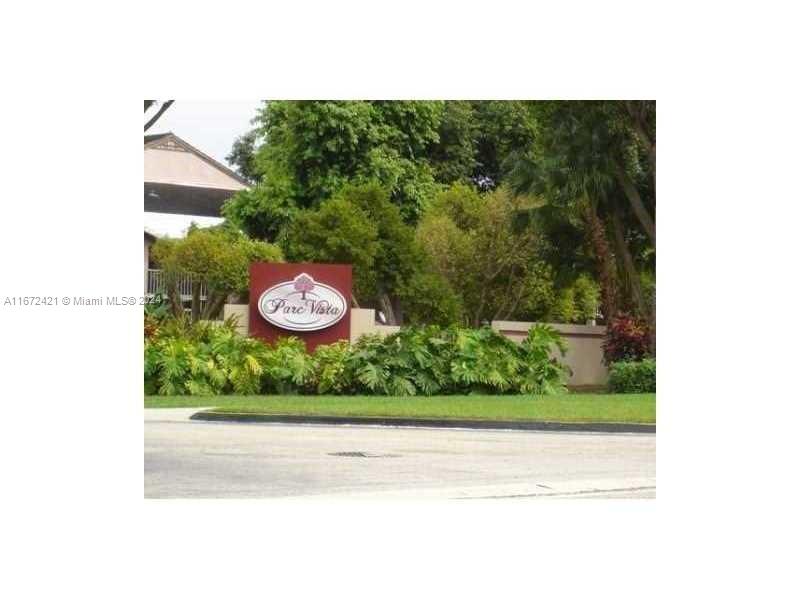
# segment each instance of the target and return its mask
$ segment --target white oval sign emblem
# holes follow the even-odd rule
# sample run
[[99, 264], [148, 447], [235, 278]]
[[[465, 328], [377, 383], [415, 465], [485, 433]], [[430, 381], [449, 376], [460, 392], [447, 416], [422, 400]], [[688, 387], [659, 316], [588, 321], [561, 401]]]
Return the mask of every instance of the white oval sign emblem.
[[275, 326], [292, 331], [313, 331], [327, 328], [335, 324], [344, 317], [347, 309], [346, 299], [335, 289], [325, 284], [317, 282], [308, 274], [302, 273], [290, 281], [284, 282], [271, 287], [261, 294], [258, 303], [258, 309], [263, 318]]

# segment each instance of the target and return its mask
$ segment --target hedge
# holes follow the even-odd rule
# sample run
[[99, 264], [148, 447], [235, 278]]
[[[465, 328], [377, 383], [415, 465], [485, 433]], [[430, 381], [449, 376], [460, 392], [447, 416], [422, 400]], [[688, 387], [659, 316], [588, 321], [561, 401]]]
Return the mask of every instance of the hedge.
[[179, 395], [260, 394], [368, 394], [397, 396], [447, 394], [551, 394], [564, 392], [569, 369], [551, 356], [566, 349], [560, 334], [551, 327], [540, 325], [532, 328], [523, 343], [517, 345], [492, 329], [442, 328], [435, 326], [407, 327], [388, 337], [363, 336], [354, 344], [343, 342], [318, 347], [313, 354], [308, 353], [303, 342], [295, 337], [283, 338], [273, 345], [237, 334], [232, 323], [217, 325], [205, 323], [191, 324], [183, 320], [170, 319], [156, 325], [150, 321], [146, 329], [144, 382], [146, 394]]
[[610, 367], [609, 378], [609, 391], [617, 393], [643, 393], [656, 392], [656, 359], [644, 359], [640, 361], [623, 361], [612, 363]]

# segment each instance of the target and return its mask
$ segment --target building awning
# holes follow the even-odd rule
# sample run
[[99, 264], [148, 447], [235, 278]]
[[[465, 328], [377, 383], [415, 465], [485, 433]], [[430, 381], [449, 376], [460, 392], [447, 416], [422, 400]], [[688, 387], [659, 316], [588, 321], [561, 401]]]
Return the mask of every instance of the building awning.
[[221, 217], [220, 211], [224, 202], [234, 194], [236, 190], [188, 186], [172, 184], [144, 182], [144, 211], [148, 212], [177, 214], [212, 217]]

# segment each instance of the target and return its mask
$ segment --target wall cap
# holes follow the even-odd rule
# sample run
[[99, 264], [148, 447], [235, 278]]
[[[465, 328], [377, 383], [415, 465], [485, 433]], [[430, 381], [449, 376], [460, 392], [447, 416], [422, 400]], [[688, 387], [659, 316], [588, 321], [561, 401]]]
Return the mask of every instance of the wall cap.
[[597, 326], [553, 323], [526, 322], [497, 320], [490, 323], [493, 330], [524, 334], [533, 326], [539, 324], [549, 325], [558, 331], [563, 334], [592, 335], [603, 336], [606, 332], [606, 327], [601, 325]]

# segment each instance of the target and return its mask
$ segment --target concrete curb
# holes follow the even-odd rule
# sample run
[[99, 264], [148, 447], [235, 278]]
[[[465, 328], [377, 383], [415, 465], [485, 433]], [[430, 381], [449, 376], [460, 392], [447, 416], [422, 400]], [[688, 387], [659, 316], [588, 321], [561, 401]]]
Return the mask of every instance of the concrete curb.
[[333, 425], [368, 425], [414, 427], [523, 430], [530, 431], [596, 432], [607, 433], [656, 433], [656, 424], [619, 423], [579, 423], [469, 420], [461, 419], [427, 419], [384, 417], [313, 416], [295, 415], [279, 415], [244, 413], [229, 413], [209, 411], [201, 411], [190, 416], [192, 420], [250, 423], [320, 424]]

